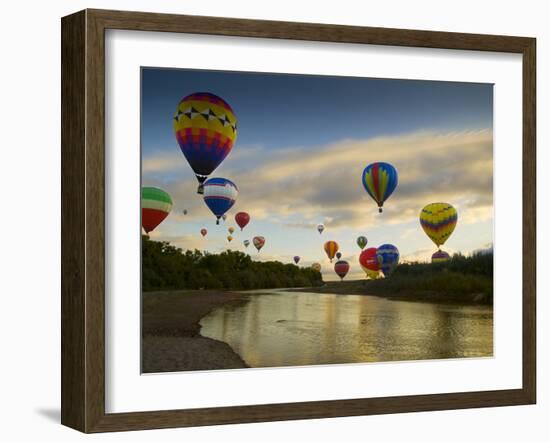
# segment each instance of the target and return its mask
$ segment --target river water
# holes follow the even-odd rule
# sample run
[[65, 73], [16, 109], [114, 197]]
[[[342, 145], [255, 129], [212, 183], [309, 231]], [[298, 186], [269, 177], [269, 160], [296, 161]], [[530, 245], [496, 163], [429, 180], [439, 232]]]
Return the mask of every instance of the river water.
[[250, 295], [250, 301], [237, 306], [223, 306], [215, 310], [201, 320], [201, 335], [228, 343], [251, 367], [291, 366], [342, 363], [493, 356], [493, 315], [491, 306], [464, 306], [390, 300], [373, 296], [339, 295], [299, 292], [285, 292], [272, 290]]

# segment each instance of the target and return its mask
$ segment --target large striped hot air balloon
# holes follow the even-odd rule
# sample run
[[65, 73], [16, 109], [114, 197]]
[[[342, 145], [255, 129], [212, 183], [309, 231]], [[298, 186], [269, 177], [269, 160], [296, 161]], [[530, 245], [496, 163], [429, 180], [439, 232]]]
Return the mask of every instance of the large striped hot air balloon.
[[393, 245], [389, 244], [383, 244], [377, 248], [376, 254], [380, 265], [380, 269], [386, 278], [395, 270], [399, 260], [399, 252], [397, 248]]
[[431, 260], [432, 263], [438, 263], [445, 262], [449, 260], [450, 260], [450, 256], [448, 253], [441, 250], [438, 250], [432, 255]]
[[204, 193], [203, 197], [206, 204], [217, 218], [216, 224], [219, 224], [219, 220], [235, 203], [238, 193], [238, 188], [233, 182], [225, 178], [211, 178], [204, 182]]
[[327, 241], [324, 245], [324, 249], [330, 261], [331, 262], [339, 248], [338, 244], [334, 241]]
[[386, 200], [394, 191], [398, 183], [398, 176], [397, 171], [391, 164], [383, 162], [379, 162], [368, 165], [364, 170], [362, 176], [362, 183], [366, 191], [377, 204], [381, 214], [383, 205]]
[[341, 279], [342, 282], [344, 278], [347, 274], [350, 268], [350, 266], [348, 262], [343, 260], [340, 260], [335, 263], [334, 268], [334, 269], [336, 273]]
[[424, 231], [431, 240], [435, 243], [438, 248], [446, 242], [453, 232], [456, 226], [458, 217], [456, 209], [451, 205], [447, 203], [433, 203], [425, 206], [420, 213], [420, 223]]
[[362, 251], [359, 257], [359, 262], [361, 267], [368, 277], [375, 280], [379, 273], [380, 267], [376, 253], [377, 249], [373, 247], [366, 249]]
[[203, 189], [202, 184], [207, 178], [221, 163], [231, 151], [237, 135], [237, 119], [230, 105], [223, 99], [211, 93], [205, 92], [198, 92], [185, 96], [179, 103], [174, 118], [173, 127], [176, 138], [181, 150], [195, 174], [200, 184], [197, 193], [202, 193]]
[[169, 194], [163, 190], [152, 187], [142, 187], [141, 194], [142, 218], [142, 226], [146, 233], [148, 233], [156, 228], [168, 215], [172, 209], [173, 203]]

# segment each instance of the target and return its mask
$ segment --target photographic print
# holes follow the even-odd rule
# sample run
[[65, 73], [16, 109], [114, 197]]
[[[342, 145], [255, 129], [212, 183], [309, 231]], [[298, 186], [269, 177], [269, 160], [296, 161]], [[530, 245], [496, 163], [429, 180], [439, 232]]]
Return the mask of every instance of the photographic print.
[[141, 72], [141, 199], [142, 355], [142, 373], [489, 357], [493, 357], [493, 84], [418, 80], [175, 69], [144, 67]]

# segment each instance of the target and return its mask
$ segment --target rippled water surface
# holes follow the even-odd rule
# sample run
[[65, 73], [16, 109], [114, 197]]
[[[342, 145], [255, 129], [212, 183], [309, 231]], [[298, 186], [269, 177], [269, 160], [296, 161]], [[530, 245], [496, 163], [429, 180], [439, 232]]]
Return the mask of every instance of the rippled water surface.
[[201, 320], [201, 335], [226, 342], [252, 367], [301, 365], [380, 361], [410, 360], [492, 356], [493, 348], [493, 315], [491, 306], [462, 306], [387, 300], [383, 298], [367, 296], [280, 292], [273, 291], [250, 295], [250, 301], [239, 306], [222, 306]]

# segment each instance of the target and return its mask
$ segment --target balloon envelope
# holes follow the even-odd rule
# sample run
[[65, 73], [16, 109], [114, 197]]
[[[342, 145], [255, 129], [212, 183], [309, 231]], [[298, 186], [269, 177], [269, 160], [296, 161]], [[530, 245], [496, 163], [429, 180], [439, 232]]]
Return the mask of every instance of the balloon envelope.
[[359, 262], [362, 268], [366, 272], [368, 270], [373, 272], [377, 272], [380, 270], [380, 266], [378, 260], [376, 252], [377, 252], [377, 248], [372, 247], [362, 251], [359, 257]]
[[319, 272], [321, 271], [321, 265], [318, 263], [313, 263], [311, 266], [312, 269]]
[[231, 235], [228, 235], [227, 238], [228, 242], [231, 242], [233, 238]]
[[240, 228], [242, 230], [249, 223], [250, 219], [250, 217], [248, 213], [244, 212], [238, 212], [235, 216], [235, 220], [237, 224]]
[[228, 230], [228, 231], [231, 235], [235, 230], [233, 227], [229, 227]]
[[233, 182], [225, 178], [210, 178], [204, 182], [204, 193], [203, 197], [206, 204], [217, 218], [217, 224], [219, 224], [219, 220], [235, 203], [238, 193], [238, 188]]
[[142, 187], [141, 192], [142, 220], [142, 226], [146, 233], [148, 233], [153, 230], [167, 217], [171, 210], [173, 205], [172, 199], [168, 193], [161, 189], [150, 187]]
[[246, 248], [249, 246], [250, 242], [249, 240], [244, 240], [243, 243]]
[[253, 243], [256, 248], [257, 248], [258, 252], [259, 252], [262, 247], [264, 246], [265, 242], [265, 238], [262, 236], [257, 236], [253, 238]]
[[364, 236], [359, 236], [357, 239], [357, 245], [361, 248], [359, 249], [364, 249], [368, 242], [367, 238]]
[[364, 269], [365, 272], [368, 277], [369, 278], [375, 280], [373, 279], [377, 279], [380, 277], [380, 273], [379, 271], [375, 271], [367, 269]]
[[327, 241], [324, 245], [324, 249], [330, 261], [331, 262], [339, 248], [338, 244], [334, 241]]
[[456, 227], [458, 216], [456, 209], [451, 205], [447, 203], [433, 203], [425, 206], [420, 213], [420, 223], [425, 233], [438, 247], [444, 244], [451, 235]]
[[[176, 139], [183, 154], [194, 171], [199, 183], [203, 183], [206, 179], [221, 163], [231, 151], [237, 135], [237, 119], [230, 105], [223, 99], [211, 93], [205, 92], [197, 92], [184, 97], [178, 104], [173, 123], [173, 127]], [[199, 194], [201, 190], [199, 185]]]
[[342, 280], [347, 274], [350, 268], [350, 264], [346, 261], [340, 260], [335, 263], [334, 268], [334, 269], [337, 274], [341, 279]]
[[317, 229], [320, 234], [323, 232], [325, 228], [323, 224], [318, 224]]
[[364, 170], [362, 176], [362, 183], [366, 191], [377, 204], [379, 208], [379, 212], [382, 212], [382, 208], [384, 203], [394, 191], [398, 183], [398, 176], [397, 171], [391, 164], [383, 162], [369, 164]]
[[390, 276], [395, 269], [398, 263], [399, 259], [399, 252], [397, 248], [393, 245], [389, 244], [384, 244], [377, 248], [376, 254], [380, 265], [380, 269], [386, 277]]
[[337, 259], [340, 259], [342, 256], [343, 255], [339, 252], [337, 252], [335, 256], [336, 256]]
[[203, 237], [207, 235], [207, 230], [206, 228], [202, 228], [200, 231], [200, 232]]
[[297, 264], [298, 264], [300, 260], [300, 256], [294, 256], [293, 259], [296, 265]]
[[431, 260], [432, 263], [436, 263], [445, 262], [449, 260], [450, 260], [450, 255], [446, 252], [439, 250], [432, 255]]

